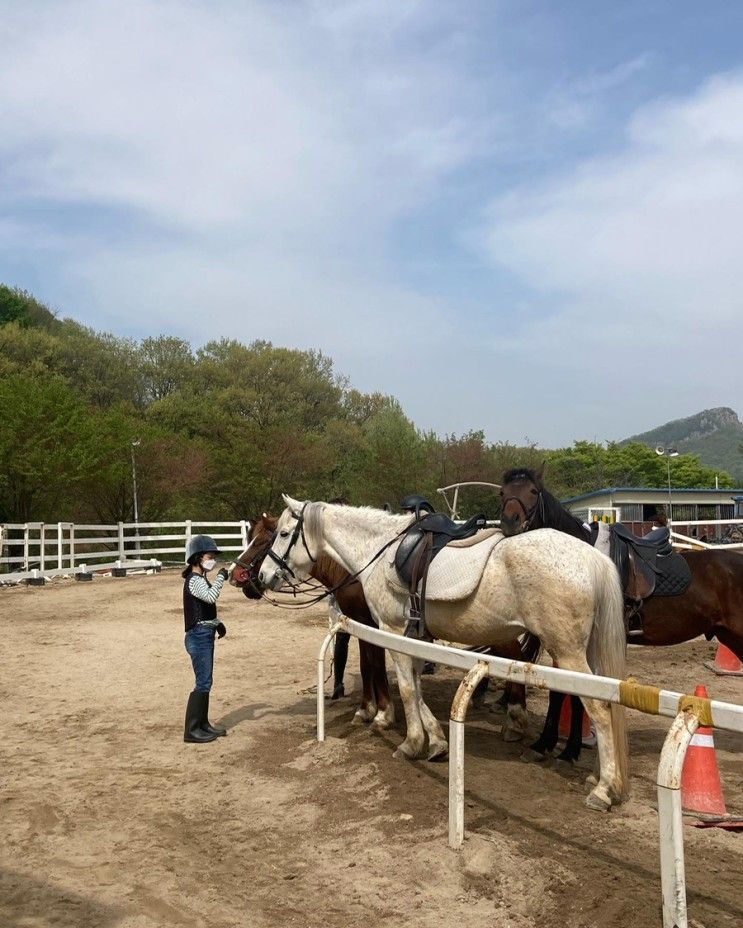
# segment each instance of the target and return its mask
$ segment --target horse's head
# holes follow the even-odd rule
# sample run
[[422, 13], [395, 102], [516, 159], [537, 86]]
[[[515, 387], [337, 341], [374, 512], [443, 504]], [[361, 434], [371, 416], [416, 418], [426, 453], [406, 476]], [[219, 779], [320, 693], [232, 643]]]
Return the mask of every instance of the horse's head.
[[541, 495], [543, 491], [542, 478], [542, 468], [539, 472], [526, 468], [516, 468], [506, 471], [503, 476], [500, 493], [502, 509], [501, 518], [501, 528], [505, 536], [517, 535], [535, 526], [535, 519], [538, 514]]
[[279, 518], [273, 543], [267, 552], [259, 573], [259, 582], [263, 587], [276, 590], [285, 584], [293, 586], [310, 576], [315, 559], [310, 552], [306, 534], [306, 523], [316, 523], [318, 511], [324, 505], [297, 501], [284, 494], [283, 498], [287, 506]]
[[241, 589], [246, 597], [250, 599], [258, 599], [262, 597], [264, 587], [260, 583], [258, 576], [260, 566], [275, 537], [278, 518], [273, 516], [263, 513], [260, 519], [251, 524], [248, 534], [248, 546], [235, 561], [230, 573], [230, 583]]

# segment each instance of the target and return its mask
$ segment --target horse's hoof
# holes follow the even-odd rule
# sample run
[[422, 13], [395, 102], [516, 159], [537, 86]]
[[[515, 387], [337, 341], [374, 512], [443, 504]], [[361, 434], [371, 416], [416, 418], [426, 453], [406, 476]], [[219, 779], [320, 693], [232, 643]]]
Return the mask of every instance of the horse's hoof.
[[372, 729], [376, 731], [385, 731], [391, 728], [393, 723], [385, 714], [378, 713], [371, 722]]
[[596, 791], [594, 790], [586, 797], [585, 804], [589, 809], [602, 812], [609, 812], [611, 807], [611, 802], [602, 798], [601, 796], [597, 795]]
[[503, 732], [503, 741], [510, 743], [521, 741], [524, 739], [525, 734], [524, 732], [514, 728], [505, 728]]
[[367, 724], [371, 721], [371, 717], [362, 709], [358, 709], [355, 713], [352, 720], [352, 724], [357, 726], [361, 726]]
[[563, 751], [556, 756], [556, 760], [573, 766], [577, 759], [571, 752]]
[[415, 760], [418, 755], [417, 753], [412, 753], [413, 749], [406, 747], [404, 743], [403, 743], [394, 751], [393, 756], [394, 759], [410, 761]]
[[530, 747], [529, 748], [525, 748], [521, 755], [520, 759], [526, 763], [546, 763], [551, 757], [550, 752], [539, 752]]
[[429, 751], [427, 761], [432, 762], [444, 759], [448, 754], [448, 744], [445, 742], [441, 743], [434, 743], [429, 746]]

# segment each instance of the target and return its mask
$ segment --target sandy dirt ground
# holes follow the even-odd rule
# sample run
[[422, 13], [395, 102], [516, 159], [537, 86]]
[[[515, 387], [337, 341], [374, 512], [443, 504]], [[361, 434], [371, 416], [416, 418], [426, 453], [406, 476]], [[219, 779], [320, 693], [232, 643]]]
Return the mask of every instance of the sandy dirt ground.
[[[326, 744], [316, 744], [313, 681], [316, 652], [328, 622], [325, 608], [292, 613], [248, 602], [235, 588], [225, 589], [219, 607], [229, 635], [218, 643], [212, 717], [228, 726], [229, 736], [203, 746], [182, 743], [183, 712], [193, 677], [183, 646], [180, 576], [173, 571], [157, 575], [56, 582], [43, 588], [0, 589], [2, 636], [0, 772], [0, 925], [4, 928], [209, 928], [301, 926], [308, 928], [368, 928], [372, 926], [527, 928], [661, 925], [655, 772], [668, 721], [631, 712], [632, 798], [609, 816], [586, 810], [582, 783], [594, 760], [588, 750], [577, 767], [527, 765], [520, 760], [520, 746], [501, 741], [502, 717], [487, 707], [470, 712], [466, 737], [467, 841], [458, 853], [447, 848], [447, 764], [395, 761], [391, 752], [402, 739], [402, 724], [381, 735], [351, 724], [358, 687], [358, 648], [352, 643], [346, 684], [357, 692], [328, 706]], [[743, 834], [685, 828], [690, 925], [707, 928], [743, 925]], [[703, 682], [716, 697], [743, 703], [743, 678], [717, 678], [702, 663], [714, 655], [714, 645], [699, 640], [670, 650], [630, 649], [630, 671], [641, 680], [686, 692]], [[720, 732], [714, 737], [729, 811], [743, 814], [742, 737]], [[442, 668], [423, 682], [426, 698], [444, 725], [458, 678]], [[545, 695], [532, 692], [529, 710], [534, 731], [545, 713]]]

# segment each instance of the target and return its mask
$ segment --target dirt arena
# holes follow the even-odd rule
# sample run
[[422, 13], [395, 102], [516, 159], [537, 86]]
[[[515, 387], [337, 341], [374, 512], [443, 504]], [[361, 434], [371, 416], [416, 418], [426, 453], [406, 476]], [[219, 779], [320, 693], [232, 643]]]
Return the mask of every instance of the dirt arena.
[[[401, 722], [384, 736], [352, 725], [355, 697], [328, 704], [326, 744], [316, 744], [313, 681], [316, 652], [328, 620], [325, 608], [292, 613], [248, 602], [235, 588], [225, 589], [219, 607], [229, 635], [217, 645], [212, 717], [229, 727], [229, 736], [204, 746], [182, 743], [183, 712], [193, 676], [183, 645], [180, 575], [171, 573], [79, 582], [58, 580], [44, 588], [0, 589], [3, 649], [0, 695], [4, 721], [0, 750], [0, 925], [4, 928], [244, 928], [369, 928], [373, 926], [536, 928], [661, 925], [655, 772], [668, 721], [631, 712], [632, 799], [609, 816], [586, 810], [582, 782], [593, 762], [588, 750], [577, 769], [525, 765], [499, 734], [502, 717], [487, 708], [470, 711], [466, 740], [467, 840], [459, 853], [447, 848], [447, 765], [393, 761], [392, 751], [401, 738]], [[690, 925], [711, 928], [743, 925], [743, 834], [689, 828], [685, 830]], [[642, 680], [686, 692], [704, 682], [715, 697], [743, 703], [743, 678], [718, 678], [702, 665], [715, 648], [702, 640], [670, 650], [630, 649], [630, 672]], [[719, 731], [715, 737], [728, 810], [743, 815], [743, 738]], [[425, 693], [438, 718], [445, 722], [458, 677], [444, 669], [424, 680]], [[358, 650], [352, 642], [346, 686], [358, 690]], [[535, 729], [545, 712], [545, 695], [531, 693], [531, 723]]]

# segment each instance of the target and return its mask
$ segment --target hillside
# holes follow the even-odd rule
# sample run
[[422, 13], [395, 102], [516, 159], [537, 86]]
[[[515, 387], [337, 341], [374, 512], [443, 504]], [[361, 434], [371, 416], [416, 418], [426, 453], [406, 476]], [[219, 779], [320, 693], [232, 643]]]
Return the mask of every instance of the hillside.
[[674, 447], [680, 452], [697, 454], [705, 465], [727, 471], [743, 486], [743, 425], [734, 411], [726, 406], [705, 410], [692, 416], [672, 421], [647, 432], [629, 437], [622, 444], [634, 441], [653, 447], [659, 446]]

